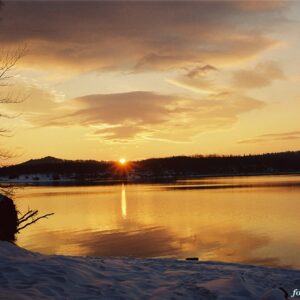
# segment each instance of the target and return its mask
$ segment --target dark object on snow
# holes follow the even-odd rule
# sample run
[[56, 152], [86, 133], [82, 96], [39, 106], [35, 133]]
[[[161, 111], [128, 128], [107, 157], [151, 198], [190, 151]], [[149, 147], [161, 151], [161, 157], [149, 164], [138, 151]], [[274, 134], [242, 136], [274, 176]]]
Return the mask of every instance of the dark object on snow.
[[5, 196], [0, 194], [0, 240], [5, 241], [14, 242], [15, 240], [15, 236], [17, 232], [18, 224], [18, 219], [16, 207], [11, 199]]
[[200, 259], [197, 257], [189, 257], [187, 258], [186, 259], [186, 260], [193, 261], [197, 261]]
[[22, 230], [35, 223], [41, 219], [46, 218], [54, 214], [55, 213], [51, 213], [40, 216], [38, 216], [38, 210], [29, 210], [24, 214], [18, 217], [18, 212], [12, 199], [11, 199], [4, 195], [0, 194], [0, 240], [4, 241], [15, 242], [16, 240], [16, 234]]

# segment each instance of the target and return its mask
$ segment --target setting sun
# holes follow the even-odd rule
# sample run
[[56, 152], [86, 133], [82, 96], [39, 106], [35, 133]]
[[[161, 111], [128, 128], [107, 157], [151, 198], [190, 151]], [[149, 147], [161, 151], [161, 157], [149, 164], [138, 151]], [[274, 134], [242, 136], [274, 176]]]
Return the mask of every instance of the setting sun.
[[125, 158], [121, 158], [120, 160], [119, 158], [119, 162], [121, 165], [125, 165], [126, 163], [127, 162]]

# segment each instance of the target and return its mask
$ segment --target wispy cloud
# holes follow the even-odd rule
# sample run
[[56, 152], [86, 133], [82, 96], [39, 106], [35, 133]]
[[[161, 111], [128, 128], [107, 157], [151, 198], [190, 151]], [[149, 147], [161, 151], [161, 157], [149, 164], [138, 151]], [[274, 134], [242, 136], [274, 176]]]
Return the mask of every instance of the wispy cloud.
[[291, 132], [276, 133], [272, 133], [260, 135], [257, 136], [252, 138], [245, 139], [238, 141], [239, 144], [256, 143], [260, 143], [278, 141], [291, 140], [295, 140], [300, 139], [300, 131], [289, 131]]
[[261, 63], [257, 65], [253, 69], [241, 70], [237, 71], [233, 76], [232, 80], [233, 85], [238, 88], [259, 88], [267, 86], [271, 84], [275, 80], [281, 80], [285, 79], [284, 73], [280, 67], [277, 63], [272, 61]]

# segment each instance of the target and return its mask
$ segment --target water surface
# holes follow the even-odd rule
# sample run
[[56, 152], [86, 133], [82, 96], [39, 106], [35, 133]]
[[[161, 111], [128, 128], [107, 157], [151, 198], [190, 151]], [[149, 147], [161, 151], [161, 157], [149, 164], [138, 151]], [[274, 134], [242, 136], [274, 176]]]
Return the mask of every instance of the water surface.
[[181, 180], [171, 184], [130, 184], [66, 187], [25, 187], [17, 192], [16, 202], [19, 210], [26, 212], [28, 208], [38, 209], [41, 214], [55, 212], [54, 216], [44, 219], [24, 230], [18, 237], [18, 244], [29, 249], [52, 254], [151, 257], [169, 257], [182, 258], [196, 256], [204, 260], [214, 260], [280, 266], [300, 267], [300, 228], [299, 224], [300, 206], [300, 176], [263, 176], [210, 178]]

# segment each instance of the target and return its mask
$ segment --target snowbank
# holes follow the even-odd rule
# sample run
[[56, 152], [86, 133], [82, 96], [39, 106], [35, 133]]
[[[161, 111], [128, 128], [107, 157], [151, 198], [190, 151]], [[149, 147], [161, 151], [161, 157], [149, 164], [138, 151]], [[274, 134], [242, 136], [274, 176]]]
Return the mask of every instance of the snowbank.
[[28, 251], [6, 242], [0, 242], [0, 299], [28, 300], [43, 299], [86, 299], [90, 300], [97, 299], [186, 299], [203, 299], [207, 300], [214, 299], [230, 300], [239, 299], [260, 299], [269, 300], [286, 299], [283, 291], [278, 288], [282, 287], [291, 295], [293, 290], [300, 287], [300, 270], [275, 269], [255, 266], [212, 262], [182, 261], [162, 259], [107, 258], [87, 257], [48, 256]]

